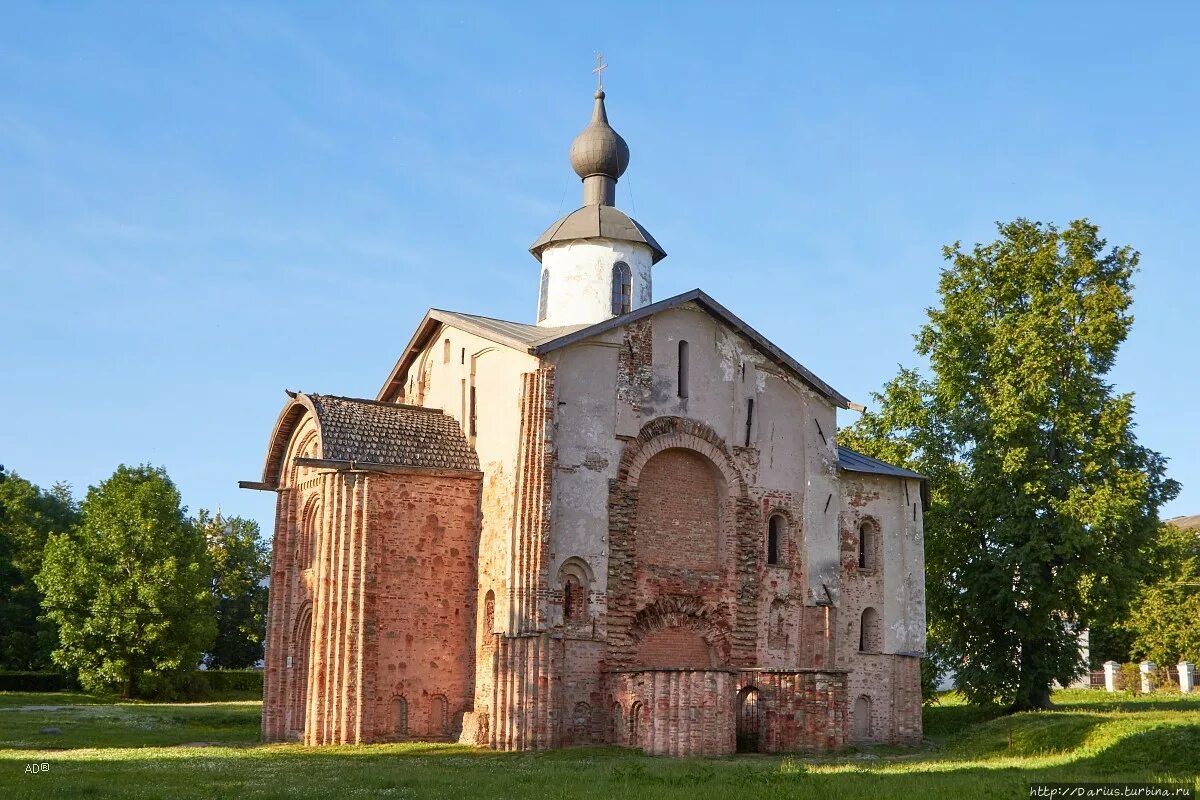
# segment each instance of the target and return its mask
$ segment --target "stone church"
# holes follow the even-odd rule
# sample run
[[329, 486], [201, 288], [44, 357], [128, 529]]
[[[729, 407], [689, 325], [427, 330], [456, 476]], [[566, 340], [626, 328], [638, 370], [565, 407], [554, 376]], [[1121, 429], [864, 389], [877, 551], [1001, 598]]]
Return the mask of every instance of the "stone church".
[[923, 514], [929, 491], [923, 477], [837, 446], [836, 410], [855, 405], [700, 289], [655, 301], [652, 270], [667, 254], [646, 228], [614, 206], [616, 183], [628, 167], [629, 148], [607, 121], [604, 91], [596, 91], [591, 121], [570, 146], [570, 163], [582, 181], [583, 205], [550, 226], [529, 249], [540, 265], [535, 324], [434, 309], [425, 314], [374, 399], [291, 392], [270, 436], [262, 479], [240, 485], [277, 493], [266, 656], [263, 738], [313, 745], [411, 740], [460, 741], [507, 751], [609, 743], [678, 756], [833, 749], [855, 742], [917, 743], [921, 736], [919, 663], [925, 644]]

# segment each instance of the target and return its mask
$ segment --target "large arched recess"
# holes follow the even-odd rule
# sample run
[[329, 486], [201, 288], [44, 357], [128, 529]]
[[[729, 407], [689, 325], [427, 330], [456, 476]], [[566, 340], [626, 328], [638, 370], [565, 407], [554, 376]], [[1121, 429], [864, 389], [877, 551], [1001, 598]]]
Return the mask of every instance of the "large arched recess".
[[[724, 441], [705, 423], [678, 417], [660, 417], [646, 424], [635, 438], [626, 442], [609, 495], [609, 662], [618, 669], [638, 666], [638, 647], [648, 632], [636, 623], [667, 601], [696, 619], [679, 619], [678, 624], [704, 633], [717, 661], [727, 666], [750, 666], [754, 663], [757, 608], [755, 574], [760, 512], [749, 498], [745, 481]], [[710, 471], [717, 498], [719, 525], [715, 531], [718, 560], [713, 569], [681, 558], [673, 569], [670, 563], [655, 564], [639, 559], [639, 526], [647, 522], [647, 513], [639, 514], [642, 490], [658, 483], [661, 476], [652, 476], [657, 465], [673, 466], [655, 457], [672, 450], [687, 452], [672, 465], [682, 472], [700, 475], [693, 467], [703, 462]]]

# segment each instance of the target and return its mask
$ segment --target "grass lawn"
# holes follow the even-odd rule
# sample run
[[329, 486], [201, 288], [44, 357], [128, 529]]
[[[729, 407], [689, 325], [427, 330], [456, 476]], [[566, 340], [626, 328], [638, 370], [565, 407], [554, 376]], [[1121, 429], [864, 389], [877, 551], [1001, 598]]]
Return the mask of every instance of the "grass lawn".
[[[1088, 691], [1057, 692], [1054, 711], [1002, 717], [965, 705], [953, 693], [925, 712], [927, 742], [919, 749], [882, 747], [824, 757], [750, 755], [721, 759], [656, 759], [619, 748], [582, 748], [534, 754], [493, 753], [455, 745], [407, 744], [310, 749], [297, 745], [257, 745], [259, 704], [252, 701], [187, 704], [122, 703], [82, 694], [0, 693], [0, 800], [23, 798], [356, 797], [433, 798], [730, 798], [1026, 798], [1031, 782], [1121, 781], [1184, 781], [1196, 786], [1200, 764], [1200, 696], [1135, 698]], [[29, 765], [48, 764], [48, 772], [29, 773]], [[56, 735], [39, 732], [47, 726], [60, 729]]]

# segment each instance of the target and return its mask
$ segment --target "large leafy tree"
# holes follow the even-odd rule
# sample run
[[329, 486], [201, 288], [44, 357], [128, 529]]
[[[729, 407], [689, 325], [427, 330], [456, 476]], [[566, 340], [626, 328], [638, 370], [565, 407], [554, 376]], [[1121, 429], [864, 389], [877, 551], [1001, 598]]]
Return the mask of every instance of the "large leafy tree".
[[1200, 531], [1183, 529], [1167, 524], [1160, 529], [1158, 551], [1162, 568], [1157, 578], [1142, 585], [1131, 602], [1129, 615], [1123, 626], [1133, 635], [1132, 654], [1138, 658], [1146, 658], [1162, 665], [1173, 665], [1183, 660], [1200, 661]]
[[270, 548], [261, 540], [257, 522], [237, 517], [210, 516], [209, 512], [201, 509], [194, 523], [205, 539], [213, 569], [211, 589], [215, 605], [217, 630], [215, 642], [205, 655], [205, 665], [214, 668], [239, 668], [252, 667], [262, 658], [266, 624], [267, 588], [265, 581], [270, 571]]
[[1133, 395], [1115, 392], [1107, 376], [1133, 321], [1129, 310], [1138, 254], [1128, 247], [1108, 248], [1097, 227], [1082, 219], [1064, 229], [1022, 219], [998, 225], [998, 240], [966, 250], [958, 244], [945, 248], [938, 303], [916, 336], [916, 351], [928, 359], [928, 372], [904, 368], [876, 399], [880, 405], [838, 436], [843, 444], [920, 470], [932, 480], [932, 506], [926, 518], [927, 587], [931, 634], [943, 650], [954, 655], [958, 683], [972, 702], [1003, 702], [1018, 710], [1048, 706], [1052, 681], [1067, 681], [1084, 669], [1076, 638], [1099, 608], [1127, 602], [1145, 568], [1146, 554], [1156, 533], [1158, 507], [1176, 494], [1179, 485], [1165, 477], [1165, 458], [1139, 445], [1134, 434]]
[[74, 532], [52, 534], [47, 541], [42, 568], [36, 580], [44, 595], [44, 611], [59, 627], [60, 644], [53, 655], [56, 664], [77, 671], [86, 689], [113, 689], [129, 697], [195, 667], [203, 651], [209, 647], [215, 634], [211, 592], [211, 568], [203, 536], [184, 515], [177, 489], [162, 468], [121, 466], [109, 479], [90, 489], [81, 507], [82, 521]]
[[0, 669], [17, 670], [36, 670], [52, 667], [50, 655], [57, 645], [57, 632], [52, 622], [41, 617], [41, 593], [33, 581], [41, 566], [44, 547], [49, 533], [70, 531], [78, 523], [78, 510], [66, 484], [57, 484], [48, 492], [13, 473], [4, 473], [0, 467]]

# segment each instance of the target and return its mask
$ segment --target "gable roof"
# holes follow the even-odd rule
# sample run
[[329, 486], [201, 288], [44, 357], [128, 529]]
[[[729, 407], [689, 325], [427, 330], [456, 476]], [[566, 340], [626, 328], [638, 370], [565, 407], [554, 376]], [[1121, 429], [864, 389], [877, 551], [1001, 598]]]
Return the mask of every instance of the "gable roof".
[[318, 453], [315, 460], [350, 464], [478, 471], [478, 456], [465, 437], [458, 422], [438, 409], [339, 396], [288, 392], [290, 400], [281, 413], [271, 436], [261, 483], [246, 488], [277, 488], [285, 466], [284, 462], [294, 431], [307, 414], [314, 416], [317, 423]]
[[450, 324], [489, 340], [540, 356], [667, 310], [693, 303], [735, 331], [748, 339], [773, 362], [793, 373], [803, 382], [838, 407], [851, 408], [850, 401], [719, 303], [698, 288], [594, 324], [549, 328], [433, 309], [428, 312], [377, 396], [378, 401], [396, 397], [400, 379], [418, 353], [435, 334], [440, 324]]
[[923, 511], [928, 511], [930, 504], [930, 496], [929, 481], [925, 476], [910, 470], [892, 465], [874, 458], [865, 455], [846, 447], [838, 445], [838, 465], [841, 470], [900, 478], [919, 480], [919, 491]]

